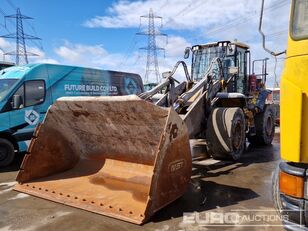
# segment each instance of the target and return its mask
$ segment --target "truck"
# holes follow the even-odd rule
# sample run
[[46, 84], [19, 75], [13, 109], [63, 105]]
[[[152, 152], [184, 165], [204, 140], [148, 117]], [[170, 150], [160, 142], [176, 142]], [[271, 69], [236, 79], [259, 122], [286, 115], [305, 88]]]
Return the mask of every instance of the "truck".
[[8, 166], [14, 159], [15, 154], [20, 151], [24, 151], [27, 147], [24, 142], [32, 138], [35, 127], [42, 122], [49, 107], [59, 98], [63, 96], [101, 96], [137, 94], [143, 92], [143, 87], [141, 77], [136, 74], [87, 68], [52, 64], [30, 64], [23, 66], [15, 66], [4, 69], [0, 71], [0, 166]]
[[[149, 91], [137, 95], [89, 97], [61, 97], [49, 108], [45, 119], [35, 130], [28, 150], [21, 165], [17, 178], [18, 183], [14, 189], [29, 194], [75, 207], [137, 224], [141, 224], [149, 220], [153, 214], [184, 194], [190, 181], [192, 168], [192, 159], [189, 139], [206, 138], [209, 155], [218, 159], [238, 160], [244, 152], [247, 138], [253, 144], [271, 144], [274, 134], [274, 111], [272, 105], [264, 104], [270, 91], [266, 90], [265, 84], [267, 73], [251, 74], [250, 46], [239, 42], [219, 41], [212, 43], [196, 45], [185, 49], [185, 59], [192, 55], [191, 75], [184, 60], [177, 62], [172, 71], [163, 73], [164, 80]], [[183, 65], [186, 80], [181, 82], [176, 79], [176, 71]]]
[[281, 161], [273, 175], [273, 199], [276, 209], [282, 217], [283, 223], [287, 230], [308, 230], [308, 192], [307, 188], [308, 152], [308, 84], [307, 80], [308, 72], [308, 1], [304, 0], [291, 0], [291, 9], [288, 40], [285, 64], [280, 85], [280, 125]]

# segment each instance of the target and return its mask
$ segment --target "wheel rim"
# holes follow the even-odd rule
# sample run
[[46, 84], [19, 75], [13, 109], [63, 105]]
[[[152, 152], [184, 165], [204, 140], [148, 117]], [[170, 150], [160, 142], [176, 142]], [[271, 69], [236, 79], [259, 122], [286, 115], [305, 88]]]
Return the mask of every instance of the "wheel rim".
[[240, 150], [243, 142], [243, 138], [242, 125], [240, 122], [241, 121], [238, 121], [235, 126], [234, 132], [233, 135], [232, 144], [235, 151]]
[[0, 147], [0, 161], [1, 161], [5, 160], [8, 156], [8, 152], [7, 148], [3, 147]]
[[265, 129], [265, 131], [267, 136], [271, 136], [272, 134], [273, 126], [273, 122], [270, 116], [267, 118]]

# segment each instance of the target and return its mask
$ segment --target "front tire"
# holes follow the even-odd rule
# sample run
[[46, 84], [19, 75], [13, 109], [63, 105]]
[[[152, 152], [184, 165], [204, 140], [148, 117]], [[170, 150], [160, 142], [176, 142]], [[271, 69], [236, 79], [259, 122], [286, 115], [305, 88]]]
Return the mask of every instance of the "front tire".
[[237, 107], [231, 108], [225, 108], [215, 108], [212, 112], [207, 122], [206, 138], [208, 145], [208, 150], [214, 159], [230, 159], [235, 160], [239, 159], [244, 151], [245, 147], [245, 119], [244, 114], [242, 109]]
[[4, 167], [10, 165], [13, 161], [15, 157], [15, 152], [13, 144], [9, 141], [5, 139], [1, 138], [0, 139], [0, 167]]
[[249, 136], [248, 139], [249, 142], [254, 145], [267, 145], [271, 144], [274, 137], [275, 131], [275, 108], [271, 105], [266, 105], [265, 108], [264, 112], [255, 115], [255, 119], [256, 135], [254, 136]]

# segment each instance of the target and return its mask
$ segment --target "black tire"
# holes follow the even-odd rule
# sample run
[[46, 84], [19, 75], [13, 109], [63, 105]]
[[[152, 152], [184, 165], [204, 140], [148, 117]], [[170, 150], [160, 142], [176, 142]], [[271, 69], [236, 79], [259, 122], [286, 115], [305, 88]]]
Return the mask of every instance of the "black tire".
[[208, 151], [214, 159], [230, 159], [235, 160], [239, 159], [244, 151], [245, 147], [245, 119], [244, 114], [242, 109], [237, 107], [232, 108], [215, 108], [211, 113], [207, 122], [206, 140], [207, 140]]
[[255, 136], [248, 136], [248, 140], [251, 144], [256, 145], [267, 145], [271, 144], [274, 137], [275, 131], [275, 109], [273, 105], [266, 105], [264, 111], [265, 112], [260, 113], [255, 116], [255, 120], [256, 134]]
[[272, 178], [272, 197], [274, 205], [275, 208], [278, 214], [281, 215], [283, 209], [282, 208], [281, 200], [280, 200], [279, 183], [279, 163], [273, 173]]
[[13, 161], [15, 157], [15, 152], [13, 144], [9, 141], [5, 139], [1, 138], [0, 139], [0, 167], [4, 167], [10, 165]]

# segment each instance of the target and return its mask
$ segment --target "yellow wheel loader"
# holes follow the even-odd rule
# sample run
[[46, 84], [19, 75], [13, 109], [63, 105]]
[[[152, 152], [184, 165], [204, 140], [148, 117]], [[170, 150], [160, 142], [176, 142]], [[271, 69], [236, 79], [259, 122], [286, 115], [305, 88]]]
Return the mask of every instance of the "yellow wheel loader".
[[[37, 128], [17, 178], [18, 184], [15, 189], [22, 192], [86, 210], [138, 224], [144, 223], [157, 211], [184, 194], [191, 177], [192, 160], [189, 139], [196, 138], [205, 138], [208, 145], [208, 152], [215, 158], [239, 159], [244, 150], [247, 136], [252, 142], [271, 143], [274, 133], [274, 112], [271, 105], [264, 105], [268, 91], [264, 88], [266, 72], [258, 76], [250, 74], [250, 53], [248, 45], [236, 42], [222, 41], [203, 45], [198, 45], [186, 49], [185, 54], [187, 58], [192, 51], [192, 73], [189, 75], [185, 62], [179, 61], [171, 72], [164, 73], [164, 81], [149, 91], [136, 96], [94, 97], [67, 97], [61, 98], [49, 108], [46, 118]], [[187, 80], [179, 83], [174, 76], [177, 69], [182, 63]]]

